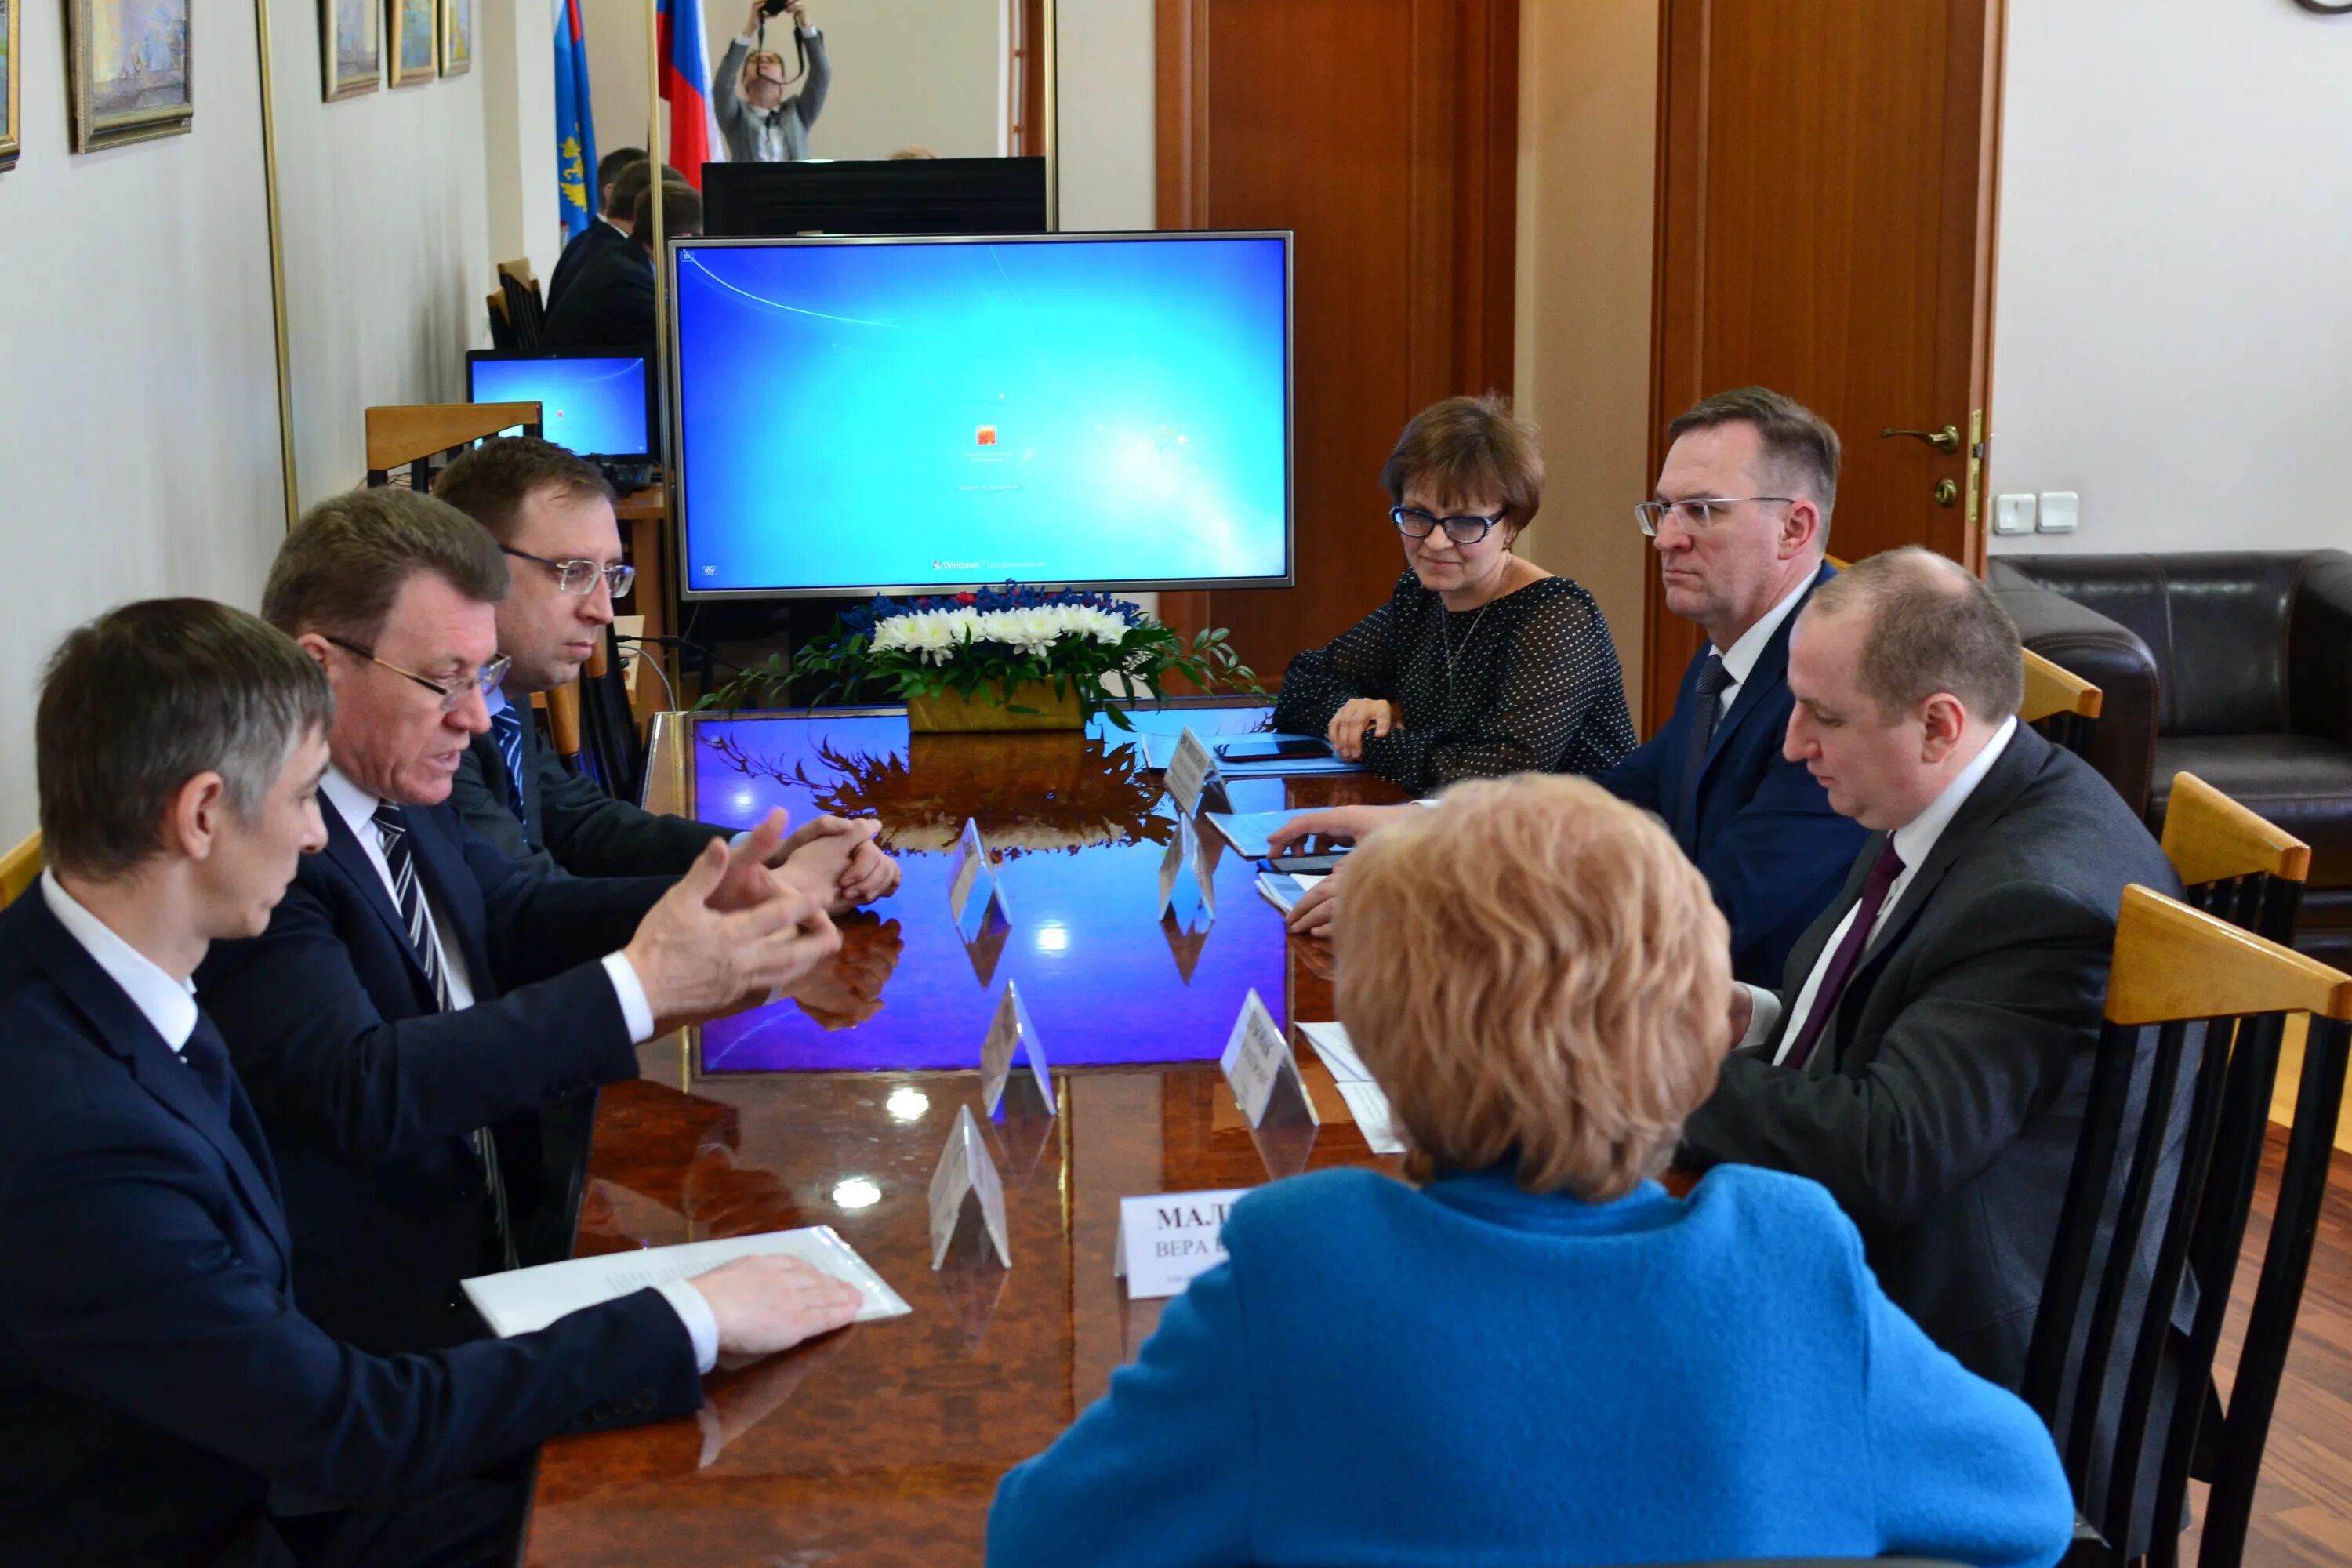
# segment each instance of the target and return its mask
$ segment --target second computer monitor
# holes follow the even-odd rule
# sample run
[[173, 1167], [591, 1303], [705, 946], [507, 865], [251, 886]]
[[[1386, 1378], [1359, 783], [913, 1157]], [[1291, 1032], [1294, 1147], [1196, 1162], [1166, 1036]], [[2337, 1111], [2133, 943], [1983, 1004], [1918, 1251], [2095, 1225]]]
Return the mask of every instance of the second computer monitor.
[[536, 402], [542, 405], [541, 426], [545, 438], [583, 457], [625, 462], [645, 461], [653, 456], [650, 386], [646, 355], [618, 349], [607, 351], [475, 351], [468, 353], [468, 400], [475, 403]]

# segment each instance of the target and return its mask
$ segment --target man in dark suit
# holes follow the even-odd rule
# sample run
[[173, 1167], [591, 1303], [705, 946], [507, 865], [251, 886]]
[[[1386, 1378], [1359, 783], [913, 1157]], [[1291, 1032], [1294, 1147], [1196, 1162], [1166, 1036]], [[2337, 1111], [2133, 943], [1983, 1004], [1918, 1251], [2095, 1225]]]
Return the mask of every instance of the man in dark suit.
[[[653, 271], [658, 261], [662, 237], [654, 229], [651, 184], [637, 197], [632, 212], [630, 239], [584, 262], [577, 277], [570, 280], [560, 302], [551, 301], [541, 331], [541, 345], [551, 349], [622, 349], [653, 354], [658, 335]], [[701, 233], [702, 207], [698, 194], [687, 184], [664, 182], [662, 224], [670, 237], [689, 237]]]
[[[615, 597], [630, 587], [634, 572], [624, 563], [611, 490], [597, 470], [558, 445], [527, 437], [490, 441], [450, 463], [436, 482], [435, 493], [482, 524], [514, 564], [511, 588], [496, 610], [499, 650], [510, 662], [501, 687], [487, 694], [492, 727], [472, 741], [460, 762], [450, 799], [463, 820], [519, 866], [536, 874], [614, 877], [680, 873], [711, 840], [730, 837], [728, 828], [646, 811], [605, 795], [593, 781], [568, 771], [531, 721], [530, 695], [570, 684], [604, 640]], [[798, 829], [777, 848], [776, 865], [807, 846], [845, 835], [851, 847], [831, 907], [843, 910], [885, 896], [897, 887], [899, 868], [871, 841], [876, 824], [824, 816]]]
[[[782, 1258], [754, 1258], [567, 1316], [542, 1331], [392, 1363], [338, 1342], [298, 1309], [277, 1163], [214, 1027], [191, 995], [188, 978], [212, 942], [260, 931], [300, 858], [326, 841], [316, 793], [328, 762], [329, 688], [312, 660], [255, 617], [199, 600], [128, 605], [68, 636], [44, 677], [36, 730], [45, 875], [0, 916], [0, 1247], [13, 1260], [0, 1313], [0, 1560], [12, 1563], [469, 1563], [512, 1560], [519, 1500], [511, 1489], [466, 1479], [555, 1433], [679, 1415], [699, 1404], [698, 1374], [719, 1353], [763, 1354], [851, 1321], [858, 1292]], [[300, 1517], [272, 1517], [271, 1487], [310, 1500]]]
[[[1668, 608], [1705, 627], [1710, 643], [1694, 658], [1667, 724], [1595, 782], [1660, 816], [1708, 882], [1731, 927], [1733, 972], [1740, 980], [1776, 980], [1794, 942], [1835, 892], [1864, 830], [1832, 810], [1822, 787], [1781, 746], [1791, 703], [1786, 675], [1789, 634], [1796, 611], [1816, 586], [1836, 574], [1823, 561], [1841, 455], [1837, 435], [1811, 411], [1769, 389], [1748, 387], [1709, 397], [1668, 426], [1673, 440], [1653, 500], [1638, 511], [1658, 553]], [[1398, 808], [1349, 807], [1299, 816], [1271, 837], [1279, 849], [1317, 833], [1357, 840], [1394, 817]], [[1292, 909], [1290, 929], [1310, 932], [1326, 927], [1345, 882], [1336, 876], [1311, 891]]]
[[199, 981], [286, 1173], [298, 1288], [307, 1311], [335, 1334], [378, 1352], [444, 1347], [481, 1331], [457, 1282], [518, 1258], [519, 1218], [532, 1210], [540, 1170], [537, 1110], [636, 1071], [635, 1045], [656, 1034], [657, 1022], [719, 1011], [796, 982], [838, 946], [819, 899], [839, 870], [815, 854], [780, 872], [759, 864], [782, 835], [781, 813], [731, 856], [711, 844], [697, 865], [698, 897], [672, 879], [556, 879], [530, 877], [462, 826], [446, 798], [466, 743], [488, 726], [481, 696], [497, 680], [494, 605], [506, 590], [506, 562], [481, 530], [451, 507], [403, 489], [354, 491], [318, 505], [286, 540], [263, 595], [264, 615], [320, 662], [335, 693], [325, 851], [304, 861], [264, 933], [215, 950]]
[[[643, 149], [626, 148], [607, 154], [598, 164], [596, 216], [566, 244], [549, 278], [544, 304], [551, 309], [588, 261], [627, 240], [635, 197], [650, 175], [650, 164]], [[624, 192], [621, 188], [623, 176], [643, 165], [635, 177], [638, 184]]]
[[1795, 946], [1778, 994], [1735, 988], [1734, 1039], [1716, 1092], [1687, 1122], [1680, 1163], [1696, 1171], [1731, 1162], [1780, 1169], [1820, 1181], [1859, 1226], [1870, 1264], [1892, 1300], [1972, 1372], [2017, 1388], [2083, 1121], [2122, 891], [2135, 882], [2177, 897], [2180, 885], [2160, 849], [2110, 786], [2073, 755], [2017, 723], [2022, 665], [2014, 627], [1979, 581], [1956, 563], [1912, 547], [1865, 560], [1816, 591], [1794, 627], [1788, 673], [1796, 701], [1786, 746], [1823, 784], [1833, 805], [1871, 832], [1837, 897]]

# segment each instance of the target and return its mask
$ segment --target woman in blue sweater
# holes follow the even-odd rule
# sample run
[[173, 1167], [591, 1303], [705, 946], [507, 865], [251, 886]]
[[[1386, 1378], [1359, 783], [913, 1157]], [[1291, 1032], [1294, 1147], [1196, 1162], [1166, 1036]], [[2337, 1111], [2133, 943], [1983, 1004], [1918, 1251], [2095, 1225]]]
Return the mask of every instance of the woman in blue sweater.
[[2049, 1436], [2021, 1401], [1965, 1371], [1887, 1300], [1864, 1264], [1856, 1230], [1816, 1184], [1749, 1167], [1718, 1167], [1679, 1201], [1657, 1185], [1684, 1118], [1712, 1089], [1729, 984], [1727, 929], [1705, 885], [1654, 820], [1579, 778], [1525, 776], [1458, 784], [1438, 807], [1359, 848], [1338, 941], [1338, 1010], [1409, 1142], [1409, 1185], [1365, 1170], [1331, 1170], [1274, 1184], [1239, 1203], [1223, 1231], [1229, 1257], [1171, 1304], [1139, 1359], [1053, 1447], [1004, 1477], [991, 1516], [989, 1561], [998, 1568], [1240, 1564], [1539, 1565], [1908, 1552], [2003, 1568], [2055, 1563], [2072, 1536], [2070, 1490]]

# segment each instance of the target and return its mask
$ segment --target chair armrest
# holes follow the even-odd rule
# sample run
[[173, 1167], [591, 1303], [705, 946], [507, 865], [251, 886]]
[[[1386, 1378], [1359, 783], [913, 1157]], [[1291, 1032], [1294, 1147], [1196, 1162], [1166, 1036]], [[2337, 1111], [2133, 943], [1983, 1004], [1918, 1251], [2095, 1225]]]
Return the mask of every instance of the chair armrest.
[[2288, 709], [2290, 728], [2294, 733], [2319, 736], [2352, 745], [2352, 553], [2326, 549], [2312, 552], [2302, 565], [2288, 609]]

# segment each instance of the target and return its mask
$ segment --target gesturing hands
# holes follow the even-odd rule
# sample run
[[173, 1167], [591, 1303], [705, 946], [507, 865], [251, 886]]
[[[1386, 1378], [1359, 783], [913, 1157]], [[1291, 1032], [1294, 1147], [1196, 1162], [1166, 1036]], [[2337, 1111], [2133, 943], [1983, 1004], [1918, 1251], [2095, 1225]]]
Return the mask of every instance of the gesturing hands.
[[900, 868], [875, 841], [879, 824], [872, 818], [845, 818], [829, 815], [817, 817], [782, 840], [766, 862], [828, 909], [839, 912], [869, 903], [895, 890], [900, 879]]
[[[840, 937], [820, 904], [752, 859], [749, 877], [739, 872], [739, 861], [756, 852], [759, 834], [732, 853], [715, 840], [644, 918], [623, 954], [635, 972], [656, 1021], [708, 1017], [788, 987], [837, 950]], [[725, 886], [744, 898], [762, 888], [765, 895], [739, 908], [722, 909], [714, 901]], [[782, 834], [782, 814], [777, 812], [759, 832]]]
[[1360, 698], [1349, 700], [1334, 715], [1326, 735], [1337, 756], [1347, 761], [1361, 761], [1363, 735], [1368, 729], [1375, 737], [1385, 737], [1393, 729], [1402, 729], [1402, 713], [1396, 705], [1383, 700]]

